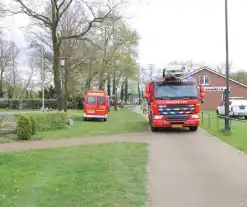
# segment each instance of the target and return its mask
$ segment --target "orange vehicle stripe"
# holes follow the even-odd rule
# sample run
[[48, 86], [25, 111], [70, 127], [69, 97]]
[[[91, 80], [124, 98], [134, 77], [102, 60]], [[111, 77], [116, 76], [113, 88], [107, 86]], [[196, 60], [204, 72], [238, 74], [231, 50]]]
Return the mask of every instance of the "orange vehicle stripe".
[[88, 93], [89, 96], [104, 96], [104, 93]]

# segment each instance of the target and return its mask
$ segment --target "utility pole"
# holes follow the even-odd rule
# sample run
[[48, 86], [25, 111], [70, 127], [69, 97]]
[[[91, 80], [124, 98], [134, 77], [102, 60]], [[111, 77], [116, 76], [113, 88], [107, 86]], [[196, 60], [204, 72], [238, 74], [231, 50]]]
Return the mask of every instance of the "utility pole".
[[230, 131], [230, 127], [229, 110], [229, 59], [228, 36], [228, 0], [225, 0], [225, 29], [226, 51], [226, 82], [225, 99], [225, 129], [226, 131]]
[[44, 98], [44, 50], [42, 46], [41, 49], [41, 70], [42, 84], [42, 109], [44, 112], [45, 107]]

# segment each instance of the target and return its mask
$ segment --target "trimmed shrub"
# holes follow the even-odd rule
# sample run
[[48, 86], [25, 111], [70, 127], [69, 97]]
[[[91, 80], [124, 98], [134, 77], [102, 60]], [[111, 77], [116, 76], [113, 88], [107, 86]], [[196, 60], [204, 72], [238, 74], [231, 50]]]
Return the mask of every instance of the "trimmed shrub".
[[32, 124], [29, 116], [24, 114], [19, 114], [17, 117], [17, 134], [18, 138], [23, 140], [27, 140], [31, 138], [32, 130]]
[[30, 117], [32, 128], [32, 135], [35, 135], [37, 130], [37, 120], [35, 116], [31, 115], [28, 117]]
[[36, 119], [37, 123], [37, 131], [48, 131], [52, 130], [61, 129], [65, 128], [67, 125], [67, 113], [63, 112], [39, 112], [41, 113], [36, 113], [28, 114], [28, 115], [33, 117]]

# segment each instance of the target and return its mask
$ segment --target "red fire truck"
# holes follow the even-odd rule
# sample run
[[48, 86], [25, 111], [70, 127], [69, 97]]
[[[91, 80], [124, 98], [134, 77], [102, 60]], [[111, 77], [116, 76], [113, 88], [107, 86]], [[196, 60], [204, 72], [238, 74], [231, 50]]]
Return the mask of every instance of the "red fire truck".
[[165, 69], [163, 73], [163, 78], [159, 80], [152, 81], [146, 84], [145, 98], [147, 99], [148, 105], [148, 117], [150, 126], [152, 132], [156, 131], [160, 128], [177, 128], [188, 127], [192, 131], [197, 131], [198, 127], [200, 123], [199, 117], [200, 107], [200, 103], [203, 103], [204, 93], [204, 87], [201, 85], [198, 87], [195, 79], [191, 78], [184, 79], [178, 74], [171, 74], [173, 73], [166, 74]]
[[86, 121], [91, 118], [100, 119], [104, 119], [102, 120], [107, 121], [109, 106], [109, 99], [106, 91], [94, 91], [88, 90], [85, 95], [84, 108], [84, 121]]

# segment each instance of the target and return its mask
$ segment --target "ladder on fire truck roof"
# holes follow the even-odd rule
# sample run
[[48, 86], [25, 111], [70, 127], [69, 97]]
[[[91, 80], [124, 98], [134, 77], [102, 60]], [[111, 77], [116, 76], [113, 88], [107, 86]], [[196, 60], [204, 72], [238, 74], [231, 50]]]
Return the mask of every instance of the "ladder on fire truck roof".
[[172, 76], [180, 78], [184, 76], [185, 74], [185, 68], [183, 65], [181, 68], [177, 68], [169, 67], [163, 69], [163, 76], [162, 74], [163, 78], [164, 78], [168, 76]]

